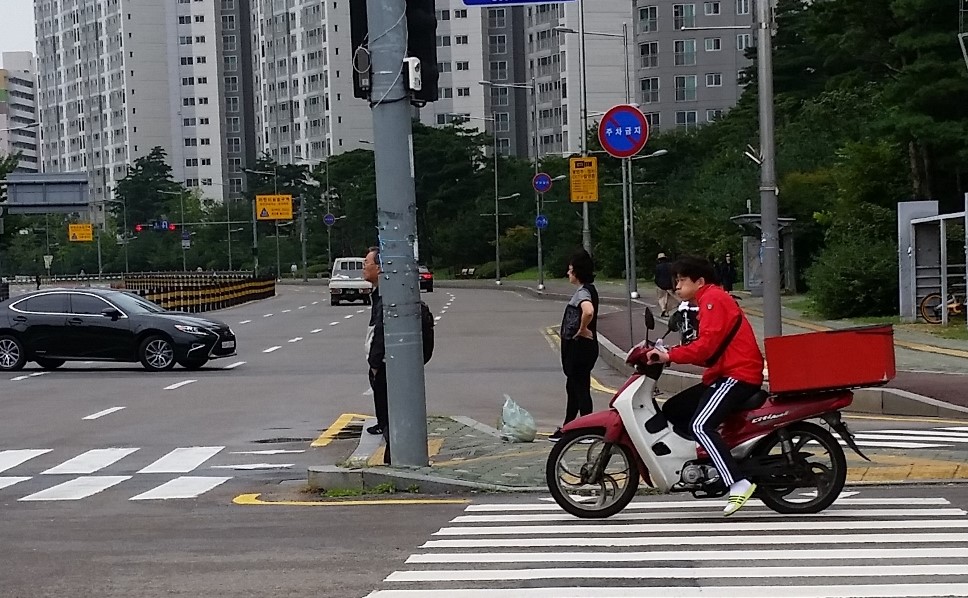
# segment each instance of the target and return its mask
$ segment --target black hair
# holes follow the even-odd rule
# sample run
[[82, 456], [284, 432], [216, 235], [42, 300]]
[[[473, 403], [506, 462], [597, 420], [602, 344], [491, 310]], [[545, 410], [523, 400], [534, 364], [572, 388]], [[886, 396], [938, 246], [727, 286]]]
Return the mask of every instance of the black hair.
[[568, 262], [572, 269], [573, 274], [581, 283], [586, 284], [593, 283], [595, 278], [594, 269], [594, 262], [591, 256], [583, 249], [578, 249], [573, 253]]
[[676, 261], [672, 266], [673, 274], [678, 277], [688, 278], [694, 281], [698, 281], [702, 277], [707, 283], [716, 284], [717, 279], [713, 265], [706, 259], [700, 257], [690, 256], [683, 256]]

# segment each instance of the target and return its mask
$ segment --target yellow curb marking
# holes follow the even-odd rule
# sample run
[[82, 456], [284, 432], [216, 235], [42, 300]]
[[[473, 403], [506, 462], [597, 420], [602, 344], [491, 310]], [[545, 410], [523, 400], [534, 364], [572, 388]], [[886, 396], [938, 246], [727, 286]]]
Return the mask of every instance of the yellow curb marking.
[[233, 498], [233, 504], [245, 506], [263, 505], [282, 506], [367, 506], [390, 505], [416, 505], [439, 504], [466, 504], [471, 501], [464, 499], [377, 499], [369, 500], [335, 501], [264, 501], [259, 499], [260, 494], [243, 494]]
[[[546, 339], [553, 350], [557, 352], [560, 351], [560, 338], [556, 332], [555, 328], [549, 327], [544, 332]], [[612, 395], [614, 395], [618, 390], [604, 385], [594, 377], [591, 377], [591, 389], [600, 392]]]
[[310, 446], [313, 447], [324, 447], [329, 445], [341, 431], [355, 419], [366, 420], [369, 416], [360, 414], [344, 413], [337, 418], [334, 423], [321, 434]]
[[968, 479], [968, 464], [941, 460], [924, 459], [887, 455], [874, 455], [873, 460], [874, 465], [848, 468], [848, 480], [854, 482], [891, 482], [909, 480], [947, 479]]
[[[440, 437], [436, 437], [428, 439], [428, 455], [431, 459], [431, 465], [433, 465], [432, 458], [440, 452], [444, 442], [444, 438]], [[368, 466], [382, 466], [385, 452], [385, 445], [381, 444], [373, 454], [368, 458], [367, 463]]]

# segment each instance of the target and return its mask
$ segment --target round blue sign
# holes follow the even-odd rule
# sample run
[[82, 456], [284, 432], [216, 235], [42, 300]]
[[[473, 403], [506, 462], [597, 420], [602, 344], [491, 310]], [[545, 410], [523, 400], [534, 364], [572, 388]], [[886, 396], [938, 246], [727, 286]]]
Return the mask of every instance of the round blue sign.
[[326, 213], [323, 218], [323, 221], [326, 226], [333, 226], [335, 223], [336, 219], [334, 215], [330, 213]]
[[533, 178], [533, 188], [540, 193], [546, 193], [552, 188], [552, 178], [547, 173], [538, 173]]
[[629, 105], [616, 105], [607, 112], [599, 123], [598, 138], [604, 150], [615, 158], [628, 158], [638, 153], [646, 145], [649, 135], [649, 129], [648, 122], [643, 114], [637, 107]]
[[539, 214], [536, 218], [535, 223], [536, 227], [542, 230], [547, 228], [549, 223], [548, 219], [544, 214]]

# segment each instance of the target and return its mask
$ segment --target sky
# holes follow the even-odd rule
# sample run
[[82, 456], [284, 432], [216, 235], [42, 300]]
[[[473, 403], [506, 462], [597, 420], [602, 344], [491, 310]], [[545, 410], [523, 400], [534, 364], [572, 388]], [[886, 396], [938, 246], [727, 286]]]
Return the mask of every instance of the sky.
[[0, 52], [25, 51], [35, 52], [34, 31], [33, 0], [0, 0]]

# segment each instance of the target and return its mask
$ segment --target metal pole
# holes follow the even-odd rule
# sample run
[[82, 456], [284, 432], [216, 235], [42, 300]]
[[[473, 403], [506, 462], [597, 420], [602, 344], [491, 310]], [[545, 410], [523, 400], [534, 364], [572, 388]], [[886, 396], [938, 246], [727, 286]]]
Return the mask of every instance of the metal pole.
[[307, 198], [305, 194], [303, 194], [300, 199], [300, 229], [301, 245], [302, 279], [303, 282], [308, 282], [307, 263], [307, 240], [306, 217], [306, 210], [305, 205]]
[[231, 199], [226, 196], [225, 203], [226, 201], [227, 218], [226, 216], [228, 251], [228, 270], [232, 271], [233, 267], [232, 254], [232, 233], [231, 210]]
[[629, 234], [629, 172], [631, 164], [631, 158], [624, 158], [621, 165], [622, 169], [623, 230], [625, 247], [625, 270], [627, 294], [627, 315], [630, 347], [634, 345], [631, 286], [630, 277]]
[[[579, 12], [579, 36], [580, 40], [579, 49], [580, 75], [581, 99], [582, 127], [580, 147], [582, 156], [587, 156], [588, 111], [586, 55], [585, 40], [584, 0], [579, 0], [578, 6]], [[582, 243], [586, 252], [592, 255], [592, 248], [588, 202], [582, 202]]]
[[[637, 299], [639, 295], [637, 287], [636, 248], [634, 229], [634, 221], [635, 215], [633, 202], [634, 194], [634, 183], [631, 159], [628, 163], [628, 182], [629, 240], [629, 250], [630, 286], [629, 291], [631, 299]], [[625, 100], [627, 105], [632, 103], [630, 58], [631, 52], [629, 45], [628, 24], [623, 22], [623, 47], [625, 51]]]
[[257, 215], [257, 203], [254, 195], [253, 194], [252, 207], [252, 241], [253, 263], [253, 277], [257, 277], [259, 270], [258, 247]]
[[[327, 138], [326, 143], [327, 154], [326, 165], [326, 189], [325, 193], [326, 201], [326, 214], [331, 214], [330, 191], [330, 166], [329, 162], [331, 158], [329, 151], [329, 141]], [[331, 268], [333, 262], [331, 240], [331, 234], [332, 226], [327, 225], [327, 253], [328, 263]]]
[[[540, 152], [539, 141], [538, 98], [538, 92], [536, 82], [536, 78], [532, 75], [531, 82], [531, 91], [533, 103], [532, 110], [532, 114], [534, 122], [534, 167], [535, 175], [539, 174], [539, 156]], [[542, 242], [542, 232], [541, 228], [537, 226], [537, 218], [541, 213], [541, 194], [535, 189], [536, 217], [535, 227], [537, 231], [538, 288], [538, 290], [544, 290], [544, 284], [543, 251]]]
[[98, 268], [98, 279], [100, 279], [103, 273], [102, 255], [101, 240], [101, 231], [98, 226], [97, 233], [97, 246]]
[[419, 280], [413, 246], [416, 237], [415, 196], [412, 150], [411, 110], [407, 92], [400, 74], [407, 47], [406, 0], [367, 0], [368, 31], [381, 34], [371, 37], [373, 140], [375, 160], [378, 210], [377, 216], [382, 268], [380, 292], [383, 297], [387, 377], [392, 383], [388, 385], [389, 421], [393, 465], [424, 467], [428, 465], [426, 404], [420, 314]]
[[[183, 236], [186, 231], [184, 227], [185, 220], [184, 209], [184, 191], [179, 194], [181, 205], [181, 222], [182, 232]], [[182, 254], [183, 272], [187, 272], [187, 251], [182, 244]]]
[[499, 210], [499, 175], [498, 170], [499, 166], [497, 128], [497, 124], [496, 113], [492, 112], [492, 116], [494, 143], [494, 200], [495, 246], [496, 268], [496, 284], [501, 285], [500, 253], [500, 233]]
[[941, 324], [946, 327], [949, 322], [948, 311], [947, 307], [949, 290], [948, 269], [947, 238], [947, 228], [945, 219], [941, 219], [940, 224], [940, 241], [941, 287], [942, 307], [941, 312], [942, 320]]
[[776, 189], [772, 54], [772, 2], [757, 2], [757, 30], [758, 87], [759, 101], [761, 168], [760, 197], [761, 227], [764, 240], [763, 253], [763, 294], [764, 332], [766, 337], [781, 336], [782, 331], [780, 292], [779, 237], [778, 212]]
[[122, 201], [123, 219], [123, 235], [124, 245], [125, 267], [125, 274], [129, 273], [129, 254], [128, 252], [129, 236], [126, 212], [126, 200]]
[[[281, 280], [281, 264], [280, 257], [279, 234], [279, 220], [274, 220], [276, 252], [276, 264], [277, 268], [276, 275], [276, 280]], [[274, 178], [274, 194], [278, 196], [278, 160], [274, 166], [273, 174]], [[280, 158], [281, 156], [281, 150], [280, 153]]]
[[[968, 285], [968, 193], [965, 193], [965, 208], [964, 212], [965, 216], [964, 221], [964, 231], [965, 237], [964, 241], [965, 255], [965, 281]], [[968, 326], [968, 322], [966, 322], [966, 326]]]

